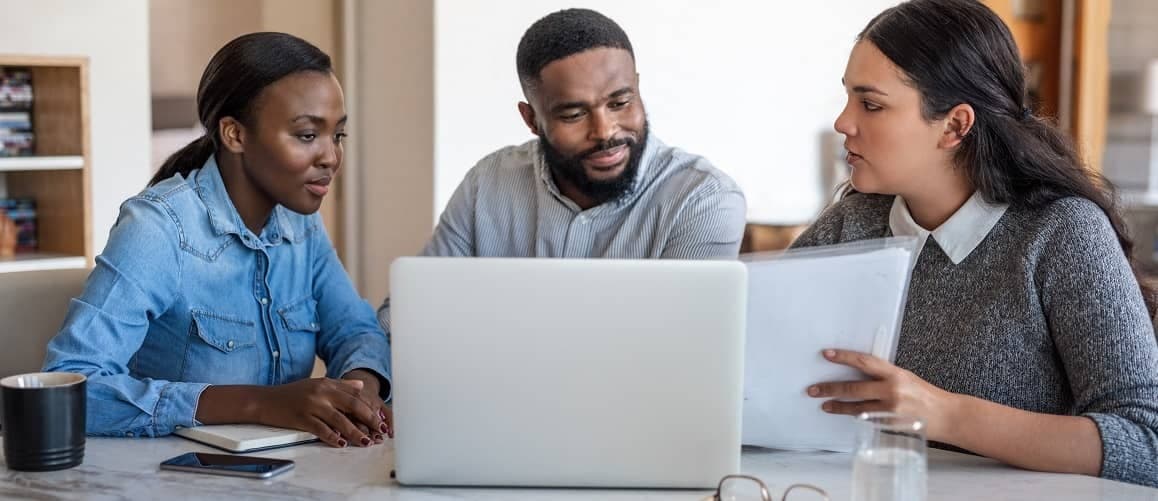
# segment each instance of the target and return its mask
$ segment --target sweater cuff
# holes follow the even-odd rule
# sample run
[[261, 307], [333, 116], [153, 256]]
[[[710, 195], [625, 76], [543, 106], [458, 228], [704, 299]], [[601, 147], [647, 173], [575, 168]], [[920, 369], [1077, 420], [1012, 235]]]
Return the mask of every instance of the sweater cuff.
[[1135, 425], [1125, 418], [1115, 415], [1100, 413], [1089, 413], [1082, 416], [1094, 420], [1100, 435], [1102, 443], [1102, 458], [1099, 476], [1107, 479], [1131, 481], [1132, 463], [1131, 458], [1138, 454], [1135, 450], [1138, 446], [1131, 436]]

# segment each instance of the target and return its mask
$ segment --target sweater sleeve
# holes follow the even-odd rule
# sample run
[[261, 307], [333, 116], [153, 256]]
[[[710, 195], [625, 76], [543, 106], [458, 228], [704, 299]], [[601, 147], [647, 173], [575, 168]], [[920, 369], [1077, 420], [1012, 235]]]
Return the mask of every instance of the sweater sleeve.
[[1074, 395], [1077, 412], [1095, 421], [1102, 440], [1102, 477], [1158, 487], [1158, 342], [1138, 284], [1114, 231], [1101, 209], [1085, 199], [1066, 199], [1054, 203], [1047, 212], [1036, 276], [1053, 338]]

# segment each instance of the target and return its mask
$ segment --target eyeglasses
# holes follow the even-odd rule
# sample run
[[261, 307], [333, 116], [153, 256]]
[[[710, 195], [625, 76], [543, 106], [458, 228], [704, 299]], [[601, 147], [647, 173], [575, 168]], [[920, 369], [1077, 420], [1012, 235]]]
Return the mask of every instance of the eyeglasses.
[[[714, 494], [704, 499], [704, 501], [773, 501], [769, 489], [765, 483], [754, 476], [734, 474], [725, 476], [721, 479]], [[812, 491], [821, 497], [825, 501], [829, 501], [829, 496], [826, 491], [821, 488], [808, 484], [793, 484], [785, 489], [780, 499], [782, 501], [788, 501], [788, 497], [794, 490], [803, 491]]]

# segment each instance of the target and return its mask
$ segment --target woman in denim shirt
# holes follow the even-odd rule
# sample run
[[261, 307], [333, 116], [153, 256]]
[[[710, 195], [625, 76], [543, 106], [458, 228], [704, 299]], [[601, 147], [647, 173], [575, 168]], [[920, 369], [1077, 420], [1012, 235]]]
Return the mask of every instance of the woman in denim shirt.
[[[177, 428], [220, 423], [257, 423], [309, 431], [331, 446], [370, 445], [391, 434], [391, 413], [383, 401], [389, 397], [389, 346], [371, 307], [357, 295], [334, 251], [317, 212], [342, 161], [346, 119], [343, 96], [327, 55], [303, 40], [281, 33], [255, 33], [232, 40], [211, 59], [202, 77], [197, 96], [199, 117], [208, 134], [169, 157], [143, 193], [126, 201], [81, 296], [72, 300], [63, 328], [49, 344], [45, 370], [82, 373], [88, 377], [87, 431], [92, 435], [161, 436]], [[328, 367], [326, 378], [310, 379], [316, 353]]]

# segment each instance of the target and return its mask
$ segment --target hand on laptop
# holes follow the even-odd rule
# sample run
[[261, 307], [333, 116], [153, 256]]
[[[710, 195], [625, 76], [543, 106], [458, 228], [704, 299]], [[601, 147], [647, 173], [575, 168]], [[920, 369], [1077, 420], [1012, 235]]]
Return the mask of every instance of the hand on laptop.
[[927, 426], [927, 435], [930, 440], [944, 441], [944, 434], [949, 430], [947, 425], [955, 394], [941, 389], [925, 381], [911, 372], [869, 354], [845, 350], [824, 350], [823, 356], [830, 361], [857, 369], [873, 379], [865, 381], [824, 382], [808, 387], [808, 396], [828, 399], [821, 408], [828, 413], [854, 415], [864, 412], [886, 411], [922, 418]]
[[348, 445], [368, 446], [374, 443], [373, 433], [369, 430], [389, 431], [388, 416], [382, 412], [381, 399], [377, 408], [368, 403], [363, 393], [365, 382], [361, 380], [343, 380], [315, 378], [267, 388], [262, 393], [259, 408], [261, 423], [279, 427], [303, 430], [313, 433], [323, 442], [335, 447], [344, 447]]

